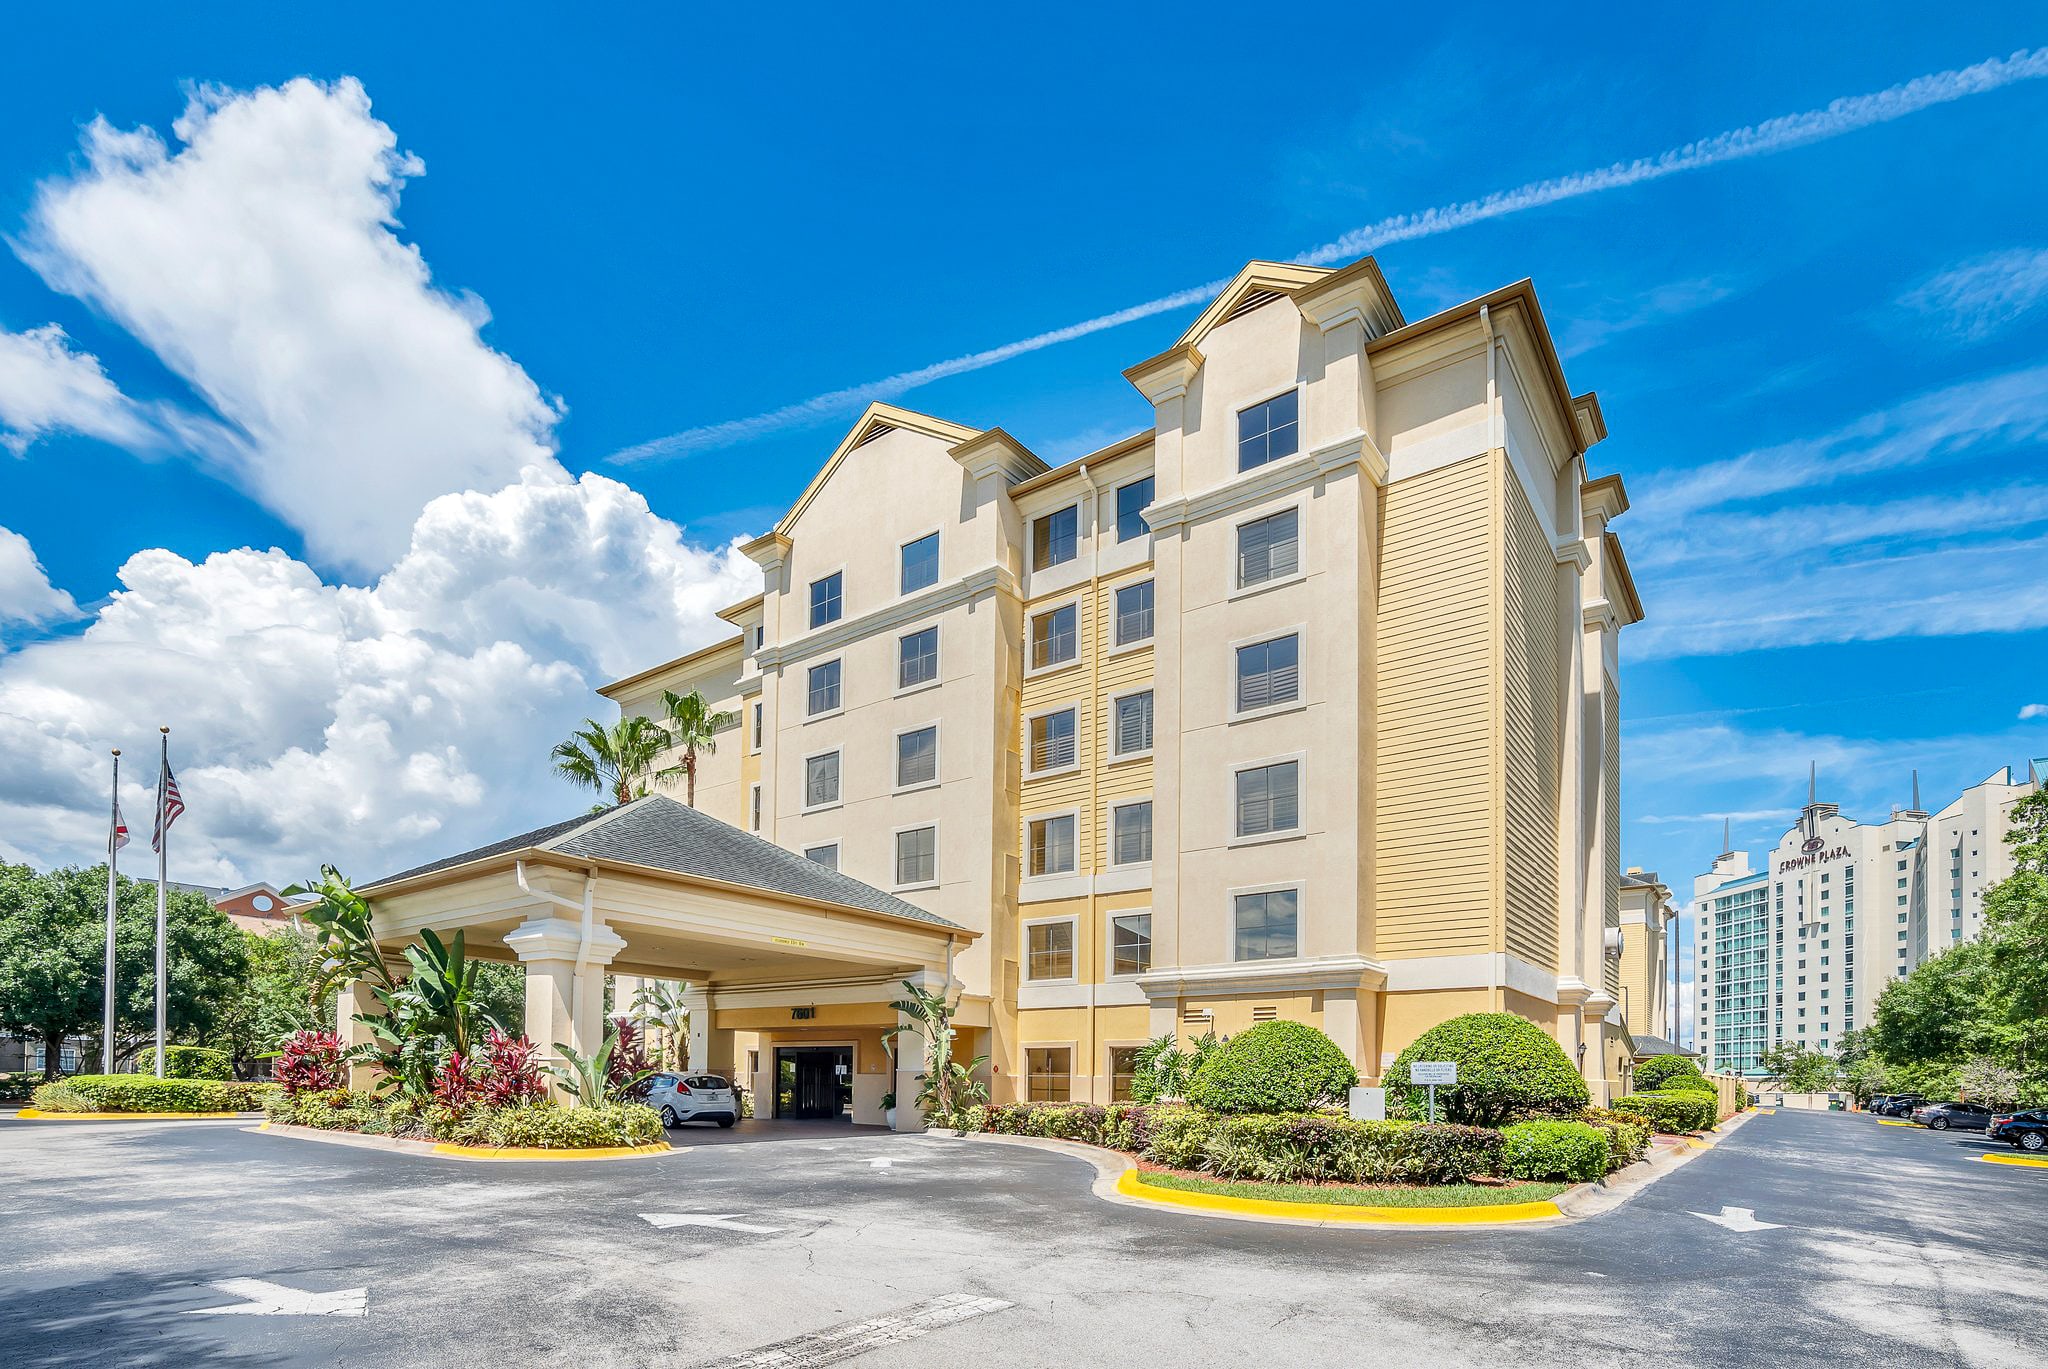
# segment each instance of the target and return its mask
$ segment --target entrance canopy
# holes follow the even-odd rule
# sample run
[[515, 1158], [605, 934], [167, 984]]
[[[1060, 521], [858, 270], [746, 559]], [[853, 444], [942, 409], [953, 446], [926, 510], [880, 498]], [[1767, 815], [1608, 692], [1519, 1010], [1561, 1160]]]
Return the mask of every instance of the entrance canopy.
[[[687, 981], [692, 1004], [692, 1058], [704, 1063], [720, 1057], [711, 1040], [713, 995], [729, 994], [749, 1003], [830, 1003], [834, 986], [874, 985], [851, 996], [887, 1001], [881, 986], [907, 979], [937, 988], [949, 982], [952, 953], [977, 933], [658, 794], [605, 811], [566, 820], [377, 880], [357, 890], [372, 902], [378, 936], [393, 958], [425, 928], [447, 936], [460, 929], [472, 954], [524, 962], [527, 969], [527, 1034], [546, 1051], [557, 1041], [587, 1052], [603, 1040], [604, 977], [611, 974]], [[345, 1000], [341, 1020], [360, 1031]]]

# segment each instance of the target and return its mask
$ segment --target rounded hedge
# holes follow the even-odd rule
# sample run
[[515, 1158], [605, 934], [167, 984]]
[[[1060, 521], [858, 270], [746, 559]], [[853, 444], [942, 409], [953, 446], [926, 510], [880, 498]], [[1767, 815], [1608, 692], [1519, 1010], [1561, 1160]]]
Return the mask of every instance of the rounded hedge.
[[1587, 1085], [1561, 1047], [1535, 1023], [1510, 1013], [1473, 1013], [1451, 1018], [1424, 1033], [1398, 1056], [1383, 1078], [1390, 1105], [1399, 1101], [1407, 1115], [1420, 1118], [1426, 1114], [1427, 1089], [1410, 1082], [1410, 1066], [1417, 1061], [1449, 1061], [1457, 1063], [1458, 1085], [1437, 1090], [1438, 1120], [1487, 1127], [1528, 1115], [1576, 1115], [1590, 1099]]
[[[232, 1075], [230, 1058], [226, 1052], [210, 1048], [186, 1045], [172, 1045], [165, 1048], [164, 1079], [229, 1081]], [[137, 1061], [137, 1072], [154, 1077], [156, 1052], [153, 1047], [142, 1050]]]
[[1344, 1099], [1358, 1078], [1355, 1068], [1332, 1039], [1320, 1031], [1300, 1022], [1280, 1020], [1255, 1025], [1220, 1044], [1196, 1071], [1188, 1086], [1188, 1101], [1219, 1114], [1302, 1112], [1330, 1101]]
[[1675, 1055], [1661, 1055], [1649, 1059], [1636, 1066], [1633, 1073], [1633, 1080], [1636, 1091], [1648, 1091], [1675, 1086], [1679, 1080], [1696, 1080], [1707, 1084], [1696, 1063], [1690, 1057]]
[[1600, 1180], [1610, 1169], [1610, 1137], [1604, 1130], [1582, 1122], [1555, 1120], [1537, 1120], [1513, 1124], [1503, 1129], [1502, 1169], [1506, 1176], [1528, 1180], [1570, 1180], [1584, 1182]]

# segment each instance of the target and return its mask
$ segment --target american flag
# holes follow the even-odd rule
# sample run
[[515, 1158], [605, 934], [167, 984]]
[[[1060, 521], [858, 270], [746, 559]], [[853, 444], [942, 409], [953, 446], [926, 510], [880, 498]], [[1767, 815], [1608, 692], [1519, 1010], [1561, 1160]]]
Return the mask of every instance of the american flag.
[[120, 811], [118, 800], [114, 805], [111, 841], [111, 849], [116, 852], [129, 844], [129, 830]]
[[160, 785], [157, 821], [152, 840], [152, 850], [162, 852], [165, 836], [170, 826], [185, 809], [174, 775], [166, 763]]

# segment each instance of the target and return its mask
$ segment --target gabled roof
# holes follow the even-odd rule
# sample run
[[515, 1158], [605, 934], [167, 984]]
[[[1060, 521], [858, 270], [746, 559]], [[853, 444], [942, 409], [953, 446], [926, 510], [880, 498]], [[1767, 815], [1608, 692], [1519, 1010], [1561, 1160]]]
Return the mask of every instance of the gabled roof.
[[1195, 346], [1217, 327], [1238, 313], [1241, 306], [1253, 307], [1311, 284], [1332, 273], [1328, 268], [1255, 260], [1244, 266], [1179, 338], [1175, 347]]
[[1632, 1034], [1635, 1048], [1634, 1055], [1637, 1060], [1643, 1060], [1656, 1056], [1679, 1056], [1698, 1058], [1700, 1053], [1675, 1044], [1658, 1036], [1643, 1034]]
[[803, 511], [852, 451], [888, 431], [898, 429], [915, 432], [941, 440], [951, 447], [980, 435], [980, 430], [885, 403], [877, 402], [870, 404], [824, 464], [786, 515], [775, 525], [774, 533], [786, 537]]
[[951, 931], [968, 931], [915, 905], [718, 820], [664, 795], [650, 795], [619, 807], [558, 822], [382, 878], [357, 890], [368, 894], [384, 886], [526, 852], [605, 861], [750, 888], [921, 923]]

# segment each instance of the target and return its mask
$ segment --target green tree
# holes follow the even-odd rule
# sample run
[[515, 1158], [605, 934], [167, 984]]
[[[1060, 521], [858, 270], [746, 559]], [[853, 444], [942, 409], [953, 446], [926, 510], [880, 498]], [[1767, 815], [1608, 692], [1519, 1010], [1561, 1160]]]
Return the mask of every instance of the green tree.
[[717, 733], [739, 721], [737, 712], [712, 710], [699, 690], [682, 696], [664, 689], [662, 701], [667, 720], [665, 729], [670, 746], [680, 753], [679, 768], [685, 779], [687, 804], [694, 808], [698, 754], [715, 754]]
[[608, 797], [609, 803], [597, 807], [622, 805], [646, 794], [660, 754], [670, 743], [665, 729], [647, 717], [622, 717], [610, 727], [586, 718], [584, 725], [553, 749], [551, 756], [556, 773], [580, 787], [592, 789]]
[[474, 992], [476, 1008], [481, 1017], [507, 1035], [516, 1038], [524, 1034], [526, 974], [522, 963], [478, 962], [478, 971]]
[[[2048, 1021], [2048, 789], [2024, 797], [2014, 805], [2006, 840], [2013, 852], [2016, 872], [1985, 893], [1985, 941], [2009, 1020], [2038, 1028]], [[2031, 1031], [2018, 1044], [2039, 1048], [2040, 1038]]]
[[[0, 865], [0, 1028], [36, 1037], [45, 1045], [45, 1077], [56, 1076], [59, 1046], [65, 1036], [101, 1037], [103, 1008], [106, 865], [67, 867], [39, 875], [27, 866]], [[203, 1045], [246, 971], [246, 951], [240, 930], [203, 895], [174, 889], [167, 895], [167, 1031], [171, 1037]], [[154, 1039], [155, 885], [120, 878], [116, 890], [116, 1064]]]
[[686, 986], [679, 981], [643, 980], [632, 999], [632, 1010], [646, 1021], [663, 1029], [661, 1057], [666, 1067], [679, 1070], [691, 1068], [688, 1056], [690, 1013], [685, 997]]
[[1908, 976], [1889, 983], [1879, 995], [1871, 1024], [1863, 1036], [1870, 1049], [1891, 1065], [1959, 1061], [1967, 1056], [1996, 1049], [1993, 1038], [2004, 1014], [1993, 1009], [1996, 991], [1990, 947], [1982, 940], [1963, 944], [1925, 961]]
[[1838, 1081], [1838, 1068], [1834, 1060], [1797, 1042], [1782, 1042], [1764, 1051], [1760, 1063], [1768, 1074], [1777, 1079], [1784, 1091], [1802, 1093], [1819, 1092], [1832, 1089]]
[[224, 1002], [214, 1033], [214, 1045], [230, 1054], [236, 1078], [254, 1078], [258, 1061], [279, 1049], [285, 1039], [299, 1030], [332, 1029], [335, 1023], [335, 990], [321, 988], [323, 955], [318, 939], [308, 927], [296, 920], [270, 933], [243, 932], [248, 969], [237, 990]]

